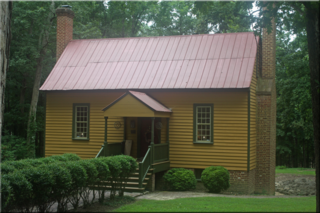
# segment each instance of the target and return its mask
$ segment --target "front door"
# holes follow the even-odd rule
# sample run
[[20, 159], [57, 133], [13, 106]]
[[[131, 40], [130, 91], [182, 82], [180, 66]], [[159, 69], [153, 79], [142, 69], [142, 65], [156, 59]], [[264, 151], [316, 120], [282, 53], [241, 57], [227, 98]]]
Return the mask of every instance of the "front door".
[[[152, 120], [149, 118], [143, 118], [141, 119], [140, 134], [140, 139], [139, 137], [140, 143], [140, 157], [144, 157], [148, 149], [148, 147], [151, 143], [151, 132]], [[154, 127], [154, 143], [157, 144], [160, 142], [160, 130], [156, 129], [156, 127]], [[156, 118], [155, 120], [155, 124], [160, 121], [160, 118]]]

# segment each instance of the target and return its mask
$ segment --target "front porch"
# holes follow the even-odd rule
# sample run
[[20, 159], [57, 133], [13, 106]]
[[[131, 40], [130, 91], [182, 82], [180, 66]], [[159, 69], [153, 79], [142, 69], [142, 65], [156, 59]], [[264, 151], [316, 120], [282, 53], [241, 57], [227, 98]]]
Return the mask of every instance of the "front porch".
[[[134, 157], [139, 165], [137, 172], [130, 179], [136, 181], [128, 183], [131, 184], [128, 191], [139, 191], [144, 190], [150, 178], [154, 179], [154, 174], [163, 171], [170, 169], [169, 148], [169, 123], [171, 114], [171, 110], [162, 105], [143, 93], [129, 91], [123, 95], [114, 102], [103, 109], [105, 121], [105, 132], [104, 143], [96, 157], [106, 156], [105, 157], [123, 154], [126, 154]], [[123, 140], [116, 143], [108, 143], [108, 117], [121, 117], [123, 122], [114, 122], [113, 128], [120, 128], [123, 124]], [[130, 187], [135, 185], [137, 187]]]

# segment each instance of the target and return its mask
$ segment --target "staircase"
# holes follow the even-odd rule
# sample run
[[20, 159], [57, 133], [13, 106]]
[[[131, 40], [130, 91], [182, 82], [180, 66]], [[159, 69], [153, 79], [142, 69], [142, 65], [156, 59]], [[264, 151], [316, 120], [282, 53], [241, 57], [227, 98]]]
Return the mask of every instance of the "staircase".
[[[124, 192], [140, 192], [140, 193], [144, 192], [149, 181], [152, 175], [153, 170], [151, 167], [147, 173], [142, 183], [142, 187], [140, 189], [139, 184], [139, 167], [134, 174], [133, 172], [130, 177], [129, 177], [125, 186]], [[109, 181], [105, 181], [105, 183], [103, 186], [99, 186], [95, 185], [96, 186], [91, 186], [90, 189], [101, 190], [107, 190], [111, 189], [111, 185]]]

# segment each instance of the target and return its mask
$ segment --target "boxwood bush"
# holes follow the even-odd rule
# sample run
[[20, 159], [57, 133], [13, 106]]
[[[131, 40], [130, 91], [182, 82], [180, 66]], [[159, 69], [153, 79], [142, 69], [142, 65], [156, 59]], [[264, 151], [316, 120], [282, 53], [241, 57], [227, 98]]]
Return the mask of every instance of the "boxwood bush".
[[[83, 202], [83, 208], [85, 208], [89, 206], [93, 201], [95, 197], [95, 193], [93, 193], [94, 197], [90, 200], [90, 197], [91, 191], [88, 186], [92, 186], [93, 185], [97, 182], [98, 176], [98, 171], [93, 162], [88, 160], [82, 160], [77, 162], [79, 162], [79, 163], [85, 170], [88, 178], [87, 178], [85, 186], [84, 186], [80, 192], [80, 197], [82, 198]], [[108, 170], [107, 166], [106, 169], [107, 170]]]
[[79, 203], [81, 197], [80, 196], [82, 188], [86, 186], [88, 176], [85, 170], [78, 161], [68, 161], [65, 166], [69, 171], [71, 175], [72, 181], [70, 190], [68, 200], [72, 205], [75, 210], [77, 210]]
[[[3, 175], [1, 179], [5, 179], [3, 180], [8, 182], [12, 191], [12, 197], [8, 199], [11, 200], [10, 205], [11, 207], [15, 206], [13, 207], [20, 212], [26, 212], [26, 211], [30, 212], [32, 206], [31, 202], [33, 197], [32, 190], [32, 186], [30, 182], [25, 178], [24, 174], [20, 171], [16, 170], [16, 171]], [[6, 200], [6, 198], [3, 199]]]
[[68, 161], [78, 161], [82, 159], [77, 155], [73, 153], [66, 153], [62, 155], [63, 157], [67, 158]]
[[100, 201], [104, 201], [104, 193], [107, 189], [106, 185], [111, 185], [111, 198], [115, 197], [115, 193], [118, 189], [120, 195], [123, 194], [123, 186], [121, 189], [121, 184], [126, 181], [130, 174], [136, 170], [137, 166], [136, 160], [131, 157], [123, 155], [111, 157], [104, 157], [88, 160], [80, 160], [79, 156], [72, 154], [66, 154], [59, 156], [54, 156], [38, 159], [28, 159], [16, 161], [8, 161], [1, 164], [2, 175], [1, 178], [1, 199], [2, 203], [1, 210], [6, 211], [15, 210], [23, 212], [31, 212], [35, 211], [42, 212], [47, 212], [52, 211], [51, 207], [53, 203], [58, 202], [57, 212], [63, 212], [67, 211], [67, 204], [71, 203], [76, 210], [81, 198], [85, 206], [90, 205], [94, 199], [89, 197], [90, 193], [89, 187], [99, 184], [105, 188], [99, 192]]
[[54, 186], [55, 188], [55, 183], [54, 178], [52, 172], [47, 168], [49, 167], [32, 167], [30, 168], [21, 170], [21, 173], [23, 173], [28, 182], [31, 184], [32, 188], [32, 203], [29, 205], [33, 208], [35, 207], [37, 212], [45, 212], [49, 211], [50, 203], [51, 201], [52, 203], [51, 193]]
[[1, 173], [3, 174], [7, 174], [15, 171], [16, 169], [11, 165], [7, 163], [1, 163]]
[[192, 189], [195, 189], [197, 181], [196, 182], [196, 178], [193, 172], [189, 170], [182, 168], [176, 168], [169, 170], [163, 177], [166, 184], [168, 184], [170, 190], [177, 191], [184, 191]]
[[11, 204], [12, 206], [13, 201], [12, 188], [11, 189], [10, 183], [5, 177], [4, 179], [2, 175], [1, 178], [1, 212], [8, 212], [10, 209]]
[[125, 155], [118, 155], [113, 157], [112, 158], [112, 159], [120, 163], [121, 167], [121, 173], [120, 173], [118, 178], [116, 180], [114, 177], [115, 185], [114, 183], [115, 188], [114, 191], [119, 190], [119, 196], [123, 196], [124, 192], [124, 188], [131, 173], [132, 173], [136, 170], [137, 166], [136, 160], [133, 158], [129, 156]]
[[46, 168], [52, 172], [55, 185], [52, 189], [52, 192], [51, 197], [53, 202], [58, 202], [57, 211], [58, 212], [62, 212], [66, 211], [66, 202], [65, 202], [69, 195], [70, 190], [72, 185], [72, 177], [69, 170], [64, 166], [66, 165], [60, 162], [56, 162], [54, 163], [40, 166], [39, 169], [46, 169]]
[[201, 179], [204, 185], [209, 191], [210, 192], [216, 193], [220, 193], [223, 190], [227, 190], [230, 186], [229, 179], [230, 179], [228, 170], [221, 166], [212, 166], [207, 168], [202, 172]]

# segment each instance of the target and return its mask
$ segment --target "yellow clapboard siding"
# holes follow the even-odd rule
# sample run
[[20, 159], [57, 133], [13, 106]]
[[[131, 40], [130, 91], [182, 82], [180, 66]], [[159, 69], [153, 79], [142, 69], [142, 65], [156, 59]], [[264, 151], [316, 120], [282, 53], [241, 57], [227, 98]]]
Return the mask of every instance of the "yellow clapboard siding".
[[256, 71], [256, 66], [255, 64], [251, 81], [250, 90], [250, 170], [255, 169], [256, 167], [256, 122], [256, 88], [257, 84]]
[[[204, 168], [210, 165], [221, 165], [233, 170], [246, 170], [247, 162], [247, 119], [248, 105], [247, 92], [219, 92], [207, 91], [195, 92], [173, 91], [168, 92], [148, 91], [150, 95], [173, 111], [170, 118], [170, 131], [169, 135], [170, 147], [170, 157], [184, 160], [175, 160], [171, 162], [171, 166], [191, 168]], [[104, 140], [104, 116], [101, 110], [125, 92], [113, 91], [78, 91], [76, 92], [53, 92], [47, 93], [46, 151], [46, 155], [74, 150], [83, 158], [94, 157], [99, 151]], [[214, 105], [214, 145], [200, 144], [193, 144], [193, 103], [209, 103]], [[90, 121], [89, 134], [90, 140], [86, 142], [72, 140], [72, 111], [73, 103], [90, 103]], [[108, 116], [107, 135], [108, 142], [122, 142], [124, 133], [123, 115], [118, 117]], [[131, 134], [131, 128], [129, 128], [130, 119], [137, 119], [137, 117], [131, 117], [127, 119], [127, 139], [133, 140], [132, 153], [133, 157], [137, 152], [137, 134]], [[166, 143], [166, 119], [162, 117], [161, 143]], [[114, 128], [114, 121], [120, 121], [122, 126], [118, 129]], [[129, 105], [125, 112], [130, 112]], [[238, 163], [242, 158], [245, 163]], [[59, 132], [58, 137], [56, 137], [55, 132]], [[51, 147], [50, 144], [56, 144]]]

